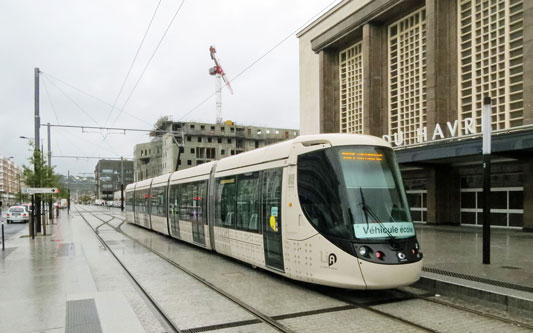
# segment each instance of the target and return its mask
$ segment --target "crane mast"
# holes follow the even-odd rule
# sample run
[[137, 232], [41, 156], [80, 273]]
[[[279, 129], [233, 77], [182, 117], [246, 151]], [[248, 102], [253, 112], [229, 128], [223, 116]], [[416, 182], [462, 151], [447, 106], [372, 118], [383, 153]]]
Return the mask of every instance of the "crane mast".
[[214, 46], [210, 46], [210, 55], [212, 60], [213, 60], [216, 66], [209, 68], [209, 75], [215, 76], [216, 98], [216, 123], [219, 124], [223, 122], [222, 113], [222, 79], [232, 95], [233, 91], [224, 71], [221, 66], [219, 61], [216, 56], [216, 50]]

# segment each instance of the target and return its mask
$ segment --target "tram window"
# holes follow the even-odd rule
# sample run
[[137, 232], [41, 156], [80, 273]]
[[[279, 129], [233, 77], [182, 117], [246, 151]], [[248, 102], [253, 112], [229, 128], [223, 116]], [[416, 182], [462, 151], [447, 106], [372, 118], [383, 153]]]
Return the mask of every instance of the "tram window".
[[237, 208], [237, 213], [236, 228], [242, 230], [255, 232], [259, 232], [259, 222], [260, 194], [259, 190], [260, 181], [259, 172], [244, 174], [238, 176], [237, 189], [237, 196], [236, 200]]
[[166, 187], [164, 186], [162, 187], [158, 187], [152, 188], [151, 193], [151, 215], [161, 216], [162, 217], [166, 217]]
[[126, 197], [126, 211], [131, 212], [135, 211], [134, 210], [135, 199], [134, 197], [134, 193], [133, 191], [131, 192], [127, 192], [125, 193]]
[[342, 214], [340, 190], [341, 186], [335, 170], [328, 157], [326, 155], [324, 150], [309, 153], [298, 156], [298, 192], [301, 206], [306, 216], [316, 229], [324, 234], [336, 237], [348, 238], [350, 227], [346, 225]]
[[179, 209], [178, 205], [179, 185], [171, 185], [169, 189], [169, 197], [168, 208], [169, 218], [171, 230], [173, 235], [175, 235], [179, 232], [179, 228], [178, 224], [179, 218], [178, 209]]
[[190, 209], [189, 210], [190, 203], [192, 199], [191, 186], [188, 185], [190, 184], [180, 184], [179, 210], [179, 214], [180, 220], [190, 221], [191, 219], [189, 215]]
[[194, 199], [196, 203], [197, 213], [197, 221], [199, 222], [203, 222], [207, 225], [207, 200], [205, 200], [207, 197], [207, 181], [203, 181], [196, 184], [197, 191]]
[[235, 191], [236, 181], [235, 177], [217, 178], [216, 203], [216, 224], [220, 226], [227, 227], [235, 227]]

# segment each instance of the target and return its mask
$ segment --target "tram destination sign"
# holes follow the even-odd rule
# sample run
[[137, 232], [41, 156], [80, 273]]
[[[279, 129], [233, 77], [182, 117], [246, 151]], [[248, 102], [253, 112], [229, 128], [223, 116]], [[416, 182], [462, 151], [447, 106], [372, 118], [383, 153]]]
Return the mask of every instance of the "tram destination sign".
[[59, 189], [57, 188], [22, 188], [22, 193], [25, 194], [54, 194], [59, 193]]

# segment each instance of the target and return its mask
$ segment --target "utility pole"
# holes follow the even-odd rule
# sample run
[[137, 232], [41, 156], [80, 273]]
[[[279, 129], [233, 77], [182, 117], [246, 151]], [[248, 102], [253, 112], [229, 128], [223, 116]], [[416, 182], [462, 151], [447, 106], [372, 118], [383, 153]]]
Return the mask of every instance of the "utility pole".
[[68, 169], [68, 177], [67, 175], [68, 181], [68, 191], [67, 208], [67, 212], [69, 216], [70, 212], [70, 172]]
[[124, 170], [123, 161], [123, 157], [121, 157], [121, 210], [123, 213], [124, 209]]
[[[52, 155], [51, 150], [51, 138], [50, 123], [47, 123], [48, 146], [48, 166], [50, 171], [51, 169], [51, 159]], [[52, 205], [53, 197], [54, 196], [50, 195], [49, 200], [49, 206], [48, 204], [49, 210], [49, 218], [51, 222], [53, 219], [53, 212]]]
[[491, 132], [492, 128], [491, 113], [491, 97], [485, 97], [484, 99], [482, 111], [482, 138], [483, 142], [482, 146], [483, 162], [483, 264], [490, 264], [490, 202], [491, 180]]
[[[40, 155], [39, 147], [40, 141], [40, 126], [39, 103], [39, 77], [40, 73], [39, 68], [34, 68], [34, 86], [35, 90], [34, 109], [35, 113], [34, 118], [34, 127], [35, 131], [34, 136], [34, 157]], [[37, 216], [36, 231], [39, 232], [41, 231], [40, 223], [41, 217], [41, 207], [40, 196], [41, 195], [37, 194], [35, 200], [35, 207], [34, 205], [36, 216]], [[41, 173], [39, 169], [38, 161], [34, 158], [34, 171], [36, 175], [40, 175]]]

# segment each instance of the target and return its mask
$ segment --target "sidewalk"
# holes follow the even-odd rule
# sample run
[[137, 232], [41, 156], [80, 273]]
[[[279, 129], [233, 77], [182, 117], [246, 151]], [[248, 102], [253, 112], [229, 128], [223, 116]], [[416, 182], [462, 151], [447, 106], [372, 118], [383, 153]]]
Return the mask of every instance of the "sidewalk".
[[462, 226], [440, 226], [416, 224], [417, 236], [424, 254], [423, 278], [418, 284], [443, 294], [448, 293], [452, 296], [465, 296], [500, 304], [510, 310], [521, 310], [533, 313], [533, 258], [532, 254], [533, 240], [533, 234], [519, 230], [499, 229], [491, 228], [491, 265], [482, 265], [482, 228]]
[[69, 217], [66, 211], [62, 211], [60, 218], [55, 225], [47, 225], [47, 236], [36, 236], [35, 240], [30, 239], [27, 227], [6, 242], [5, 252], [0, 251], [0, 332], [69, 332], [82, 331], [90, 326], [93, 332], [155, 332], [159, 329], [149, 329], [150, 325], [160, 328], [159, 324], [124, 274], [116, 262], [95, 237], [94, 233], [73, 210]]

